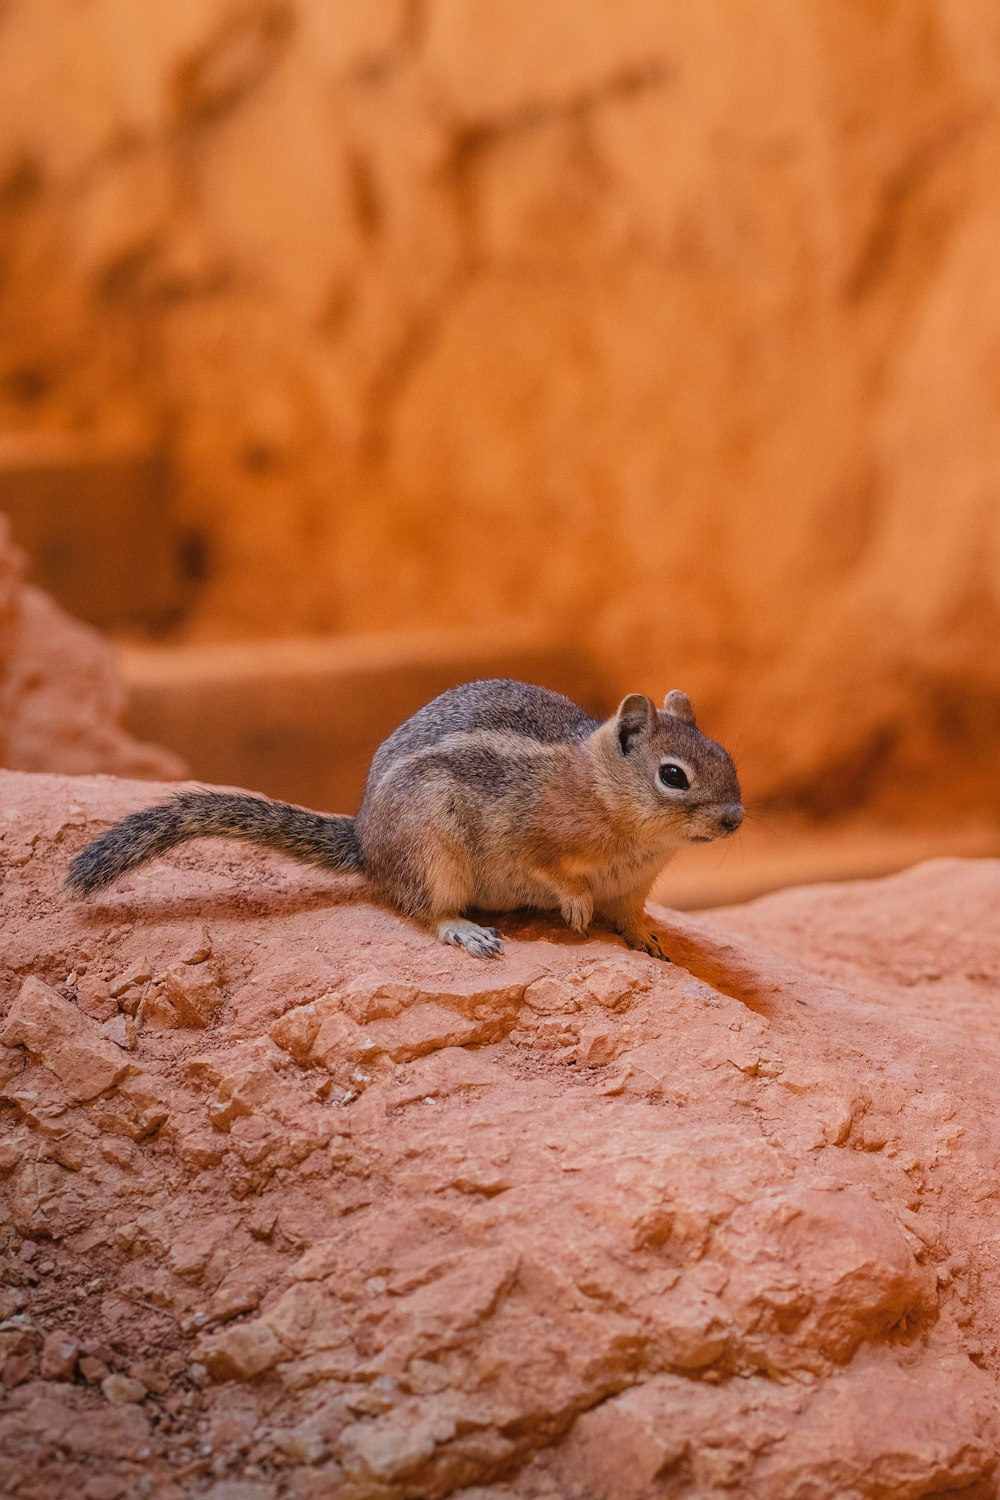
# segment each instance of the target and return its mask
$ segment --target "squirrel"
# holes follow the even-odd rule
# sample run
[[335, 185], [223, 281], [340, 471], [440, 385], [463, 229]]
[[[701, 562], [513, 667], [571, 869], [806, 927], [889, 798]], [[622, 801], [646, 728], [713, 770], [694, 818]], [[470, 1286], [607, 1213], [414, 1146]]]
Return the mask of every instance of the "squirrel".
[[189, 839], [210, 836], [246, 840], [329, 870], [361, 872], [388, 904], [478, 959], [501, 953], [502, 934], [467, 917], [468, 909], [498, 913], [521, 908], [558, 909], [568, 926], [583, 936], [595, 912], [606, 918], [630, 947], [666, 960], [660, 941], [645, 919], [644, 902], [659, 872], [682, 846], [732, 835], [742, 823], [741, 791], [734, 763], [725, 748], [701, 734], [686, 693], [671, 690], [659, 711], [645, 694], [628, 694], [611, 718], [601, 723], [561, 694], [511, 680], [493, 679], [453, 687], [422, 708], [386, 738], [374, 755], [357, 816], [323, 814], [249, 793], [184, 790], [165, 803], [131, 813], [86, 847], [73, 861], [65, 883], [75, 893], [88, 896]]

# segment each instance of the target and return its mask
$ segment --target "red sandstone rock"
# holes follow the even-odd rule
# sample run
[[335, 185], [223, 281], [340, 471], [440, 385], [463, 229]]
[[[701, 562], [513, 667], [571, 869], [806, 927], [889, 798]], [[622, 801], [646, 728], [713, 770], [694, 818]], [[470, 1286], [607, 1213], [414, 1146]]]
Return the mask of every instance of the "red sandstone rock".
[[[0, 948], [2, 1161], [0, 1214], [15, 1232], [3, 1250], [5, 1414], [0, 1417], [0, 1483], [31, 1500], [134, 1491], [137, 1463], [155, 1500], [257, 1489], [277, 1500], [523, 1497], [527, 1500], [687, 1500], [727, 1493], [753, 1500], [927, 1500], [944, 1494], [997, 1495], [1000, 1413], [996, 1071], [1000, 1050], [997, 862], [937, 862], [887, 881], [793, 891], [707, 918], [660, 913], [674, 965], [632, 954], [605, 931], [580, 941], [543, 917], [505, 919], [506, 954], [479, 965], [367, 900], [359, 880], [323, 876], [253, 850], [206, 842], [179, 850], [88, 905], [67, 901], [59, 886], [69, 857], [88, 836], [159, 789], [142, 784], [1, 773], [4, 933]], [[154, 1027], [138, 1004], [135, 1052], [122, 1052], [61, 985], [84, 971], [114, 998], [208, 979], [220, 1002]], [[64, 811], [72, 798], [82, 812], [67, 838]], [[67, 1386], [78, 1351], [83, 1382]]]
[[115, 1373], [107, 1376], [101, 1382], [102, 1393], [107, 1401], [115, 1406], [131, 1405], [140, 1402], [146, 1393], [145, 1388], [141, 1382], [125, 1375]]
[[102, 1037], [99, 1027], [78, 1008], [62, 998], [33, 975], [24, 982], [0, 1032], [0, 1045], [10, 1048], [21, 1045], [56, 1074], [70, 1099], [79, 1102], [92, 1099], [119, 1081], [128, 1070], [128, 1064], [117, 1048]]
[[71, 1379], [74, 1372], [79, 1354], [78, 1340], [54, 1328], [47, 1336], [42, 1346], [40, 1365], [42, 1376], [46, 1379]]
[[[120, 727], [124, 710], [124, 690], [111, 647], [97, 632], [67, 616], [49, 597], [23, 583], [23, 559], [10, 542], [6, 520], [0, 515], [0, 764], [11, 768], [72, 773], [103, 772], [161, 778], [183, 775], [184, 765], [172, 753], [135, 740]], [[64, 812], [68, 821], [75, 817], [71, 800]]]

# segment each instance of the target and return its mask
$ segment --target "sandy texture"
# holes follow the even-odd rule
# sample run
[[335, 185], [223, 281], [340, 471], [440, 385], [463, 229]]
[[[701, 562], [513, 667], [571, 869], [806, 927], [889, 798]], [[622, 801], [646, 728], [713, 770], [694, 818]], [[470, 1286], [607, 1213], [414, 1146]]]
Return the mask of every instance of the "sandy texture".
[[134, 739], [121, 727], [126, 696], [113, 650], [97, 632], [71, 618], [46, 595], [24, 583], [24, 558], [10, 542], [6, 520], [0, 515], [0, 764], [13, 769], [70, 773], [102, 772], [135, 777], [164, 778], [184, 774], [184, 763], [170, 751]]
[[193, 0], [150, 8], [119, 0], [54, 6], [7, 0], [0, 15], [1, 425], [172, 438], [192, 576], [207, 574], [194, 628], [202, 635], [484, 625], [525, 617], [598, 649], [619, 692], [683, 686], [741, 755], [755, 791], [817, 813], [872, 799], [899, 817], [929, 797], [943, 812], [976, 804], [1000, 745], [997, 481], [1000, 433], [995, 415], [1000, 279], [1000, 27], [994, 0], [909, 0], [883, 5], [714, 0], [535, 0]]
[[633, 955], [607, 934], [582, 942], [542, 920], [510, 922], [506, 957], [480, 965], [364, 900], [362, 889], [236, 847], [205, 843], [179, 852], [88, 907], [66, 903], [58, 886], [69, 857], [107, 821], [149, 799], [149, 785], [3, 773], [0, 1092], [3, 1252], [0, 1486], [26, 1500], [208, 1495], [218, 1500], [427, 1499], [621, 1500], [738, 1495], [753, 1500], [899, 1500], [997, 1495], [999, 1143], [995, 1096], [1000, 1041], [997, 861], [938, 861], [887, 881], [795, 891], [707, 918], [664, 916], [674, 966]]

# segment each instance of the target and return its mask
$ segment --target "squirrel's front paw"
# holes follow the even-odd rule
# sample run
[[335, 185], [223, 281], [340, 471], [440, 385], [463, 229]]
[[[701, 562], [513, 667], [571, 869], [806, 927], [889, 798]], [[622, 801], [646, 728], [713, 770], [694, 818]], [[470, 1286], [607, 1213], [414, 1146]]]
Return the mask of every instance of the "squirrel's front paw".
[[561, 902], [560, 911], [564, 921], [574, 931], [581, 935], [585, 934], [590, 924], [593, 913], [593, 901], [589, 895], [575, 897], [568, 897]]
[[666, 962], [670, 962], [669, 956], [664, 950], [660, 937], [652, 929], [644, 928], [638, 928], [622, 933], [629, 947], [637, 951], [642, 951], [653, 957]]
[[437, 930], [440, 941], [465, 949], [469, 954], [478, 958], [492, 958], [502, 953], [503, 943], [501, 934], [494, 928], [487, 928], [461, 917], [451, 917], [441, 921]]

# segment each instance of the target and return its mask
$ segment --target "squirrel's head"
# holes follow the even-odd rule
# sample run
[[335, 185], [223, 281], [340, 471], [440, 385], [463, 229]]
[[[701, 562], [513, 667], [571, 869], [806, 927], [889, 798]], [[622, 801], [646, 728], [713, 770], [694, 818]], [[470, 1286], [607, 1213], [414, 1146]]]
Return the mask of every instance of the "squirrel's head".
[[623, 699], [616, 713], [594, 735], [603, 788], [623, 811], [628, 809], [635, 818], [682, 842], [706, 842], [731, 835], [741, 826], [744, 813], [736, 767], [727, 751], [699, 731], [687, 694], [677, 690], [669, 692], [660, 711], [646, 695], [632, 693]]

